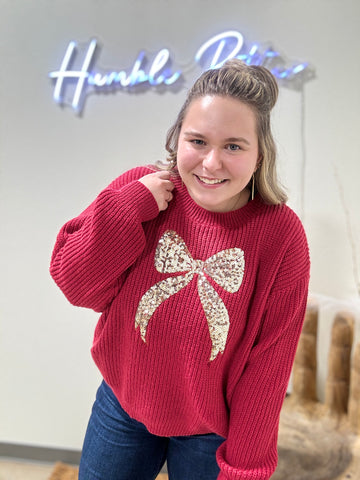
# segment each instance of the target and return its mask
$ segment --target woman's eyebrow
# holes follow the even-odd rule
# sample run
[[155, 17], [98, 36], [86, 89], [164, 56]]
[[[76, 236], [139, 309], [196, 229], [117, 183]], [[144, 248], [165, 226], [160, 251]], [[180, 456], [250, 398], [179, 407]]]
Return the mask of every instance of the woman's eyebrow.
[[227, 142], [232, 143], [247, 143], [245, 144], [250, 145], [250, 143], [246, 138], [242, 137], [230, 137], [224, 140]]
[[[246, 138], [242, 137], [230, 137], [225, 139], [225, 142], [230, 143], [245, 143], [248, 145], [250, 145], [250, 143]], [[196, 131], [190, 130], [189, 131], [185, 131], [184, 134], [186, 136], [195, 136], [198, 138], [205, 139], [206, 137], [202, 134]]]
[[205, 136], [200, 133], [196, 131], [191, 130], [189, 131], [185, 131], [184, 134], [186, 136], [194, 136], [202, 138], [205, 138]]

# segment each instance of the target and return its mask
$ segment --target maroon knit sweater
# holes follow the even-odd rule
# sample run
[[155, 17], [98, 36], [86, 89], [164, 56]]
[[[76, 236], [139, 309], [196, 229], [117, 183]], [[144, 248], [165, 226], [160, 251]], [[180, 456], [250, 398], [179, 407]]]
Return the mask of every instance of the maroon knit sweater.
[[174, 177], [174, 197], [165, 211], [159, 213], [155, 199], [147, 188], [136, 180], [153, 171], [146, 167], [138, 167], [122, 175], [106, 188], [82, 214], [65, 224], [58, 235], [51, 262], [51, 274], [70, 302], [102, 313], [95, 331], [92, 355], [103, 376], [128, 414], [145, 425], [152, 434], [163, 436], [179, 436], [214, 432], [226, 438], [216, 454], [221, 471], [217, 479], [262, 480], [269, 479], [277, 465], [277, 440], [279, 415], [286, 391], [306, 306], [309, 275], [309, 259], [307, 243], [302, 225], [292, 210], [286, 206], [266, 206], [258, 196], [239, 210], [225, 213], [210, 212], [196, 205], [179, 179]]

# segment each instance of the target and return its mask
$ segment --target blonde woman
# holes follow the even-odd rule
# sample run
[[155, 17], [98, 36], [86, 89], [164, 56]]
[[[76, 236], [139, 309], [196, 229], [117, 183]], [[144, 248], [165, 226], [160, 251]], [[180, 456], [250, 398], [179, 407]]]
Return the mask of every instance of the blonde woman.
[[132, 169], [113, 181], [82, 214], [66, 223], [58, 235], [51, 262], [51, 274], [71, 303], [102, 312], [94, 336], [92, 355], [104, 379], [98, 391], [84, 442], [79, 479], [124, 480], [154, 480], [166, 460], [170, 480], [268, 480], [276, 468], [278, 422], [305, 313], [309, 275], [309, 258], [307, 242], [301, 222], [286, 204], [286, 196], [276, 176], [276, 152], [270, 124], [270, 114], [278, 96], [278, 87], [272, 74], [263, 67], [245, 65], [239, 60], [230, 60], [218, 69], [204, 72], [190, 90], [184, 105], [167, 135], [168, 171], [146, 166]]

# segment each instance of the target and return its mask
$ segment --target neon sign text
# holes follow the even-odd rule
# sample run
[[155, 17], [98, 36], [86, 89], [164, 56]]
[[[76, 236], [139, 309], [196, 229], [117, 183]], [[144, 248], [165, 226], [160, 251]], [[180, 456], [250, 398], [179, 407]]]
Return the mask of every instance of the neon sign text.
[[[150, 61], [145, 51], [140, 51], [131, 69], [127, 70], [113, 71], [103, 73], [94, 69], [98, 44], [97, 39], [93, 39], [85, 47], [74, 41], [69, 42], [59, 70], [50, 72], [49, 77], [54, 80], [55, 84], [53, 95], [54, 100], [61, 105], [70, 105], [78, 114], [82, 111], [87, 94], [93, 91], [99, 92], [108, 89], [132, 89], [139, 85], [150, 87], [169, 87], [179, 81], [183, 76], [183, 72], [179, 70], [172, 70], [172, 62], [169, 50], [165, 48], [160, 50]], [[247, 49], [242, 33], [235, 31], [227, 31], [213, 37], [203, 44], [197, 51], [194, 57], [195, 63], [203, 70], [218, 68], [227, 60], [233, 58], [239, 58], [250, 65], [264, 65], [280, 80], [290, 82], [299, 78], [299, 74], [310, 68], [306, 62], [286, 67], [286, 63], [279, 53], [270, 48], [262, 49], [257, 43]]]

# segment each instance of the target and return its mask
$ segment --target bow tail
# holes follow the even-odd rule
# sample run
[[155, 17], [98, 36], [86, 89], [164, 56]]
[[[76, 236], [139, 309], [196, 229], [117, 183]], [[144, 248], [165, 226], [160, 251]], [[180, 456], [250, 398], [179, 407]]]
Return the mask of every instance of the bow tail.
[[163, 302], [186, 286], [193, 278], [193, 274], [189, 274], [182, 276], [170, 277], [155, 284], [144, 294], [139, 303], [135, 317], [135, 328], [140, 327], [140, 332], [142, 340], [145, 342], [146, 333], [148, 322], [155, 311]]
[[224, 352], [228, 333], [230, 324], [229, 319], [228, 312], [223, 302], [213, 287], [209, 283], [204, 275], [200, 273], [198, 281], [198, 289], [199, 295], [207, 321], [212, 345], [210, 361], [214, 360], [218, 354]]

